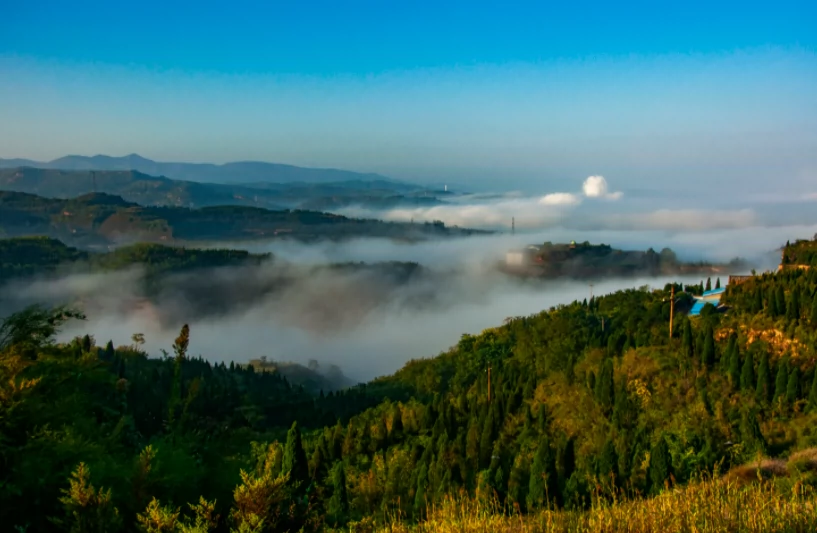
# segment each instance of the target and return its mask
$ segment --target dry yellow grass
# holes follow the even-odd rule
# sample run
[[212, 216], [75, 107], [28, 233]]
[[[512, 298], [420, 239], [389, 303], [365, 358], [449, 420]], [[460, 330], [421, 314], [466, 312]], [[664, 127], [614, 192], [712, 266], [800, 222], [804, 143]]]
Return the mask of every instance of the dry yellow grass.
[[726, 477], [705, 480], [679, 489], [670, 490], [656, 497], [639, 501], [609, 502], [598, 501], [587, 511], [566, 511], [544, 512], [530, 516], [502, 513], [500, 509], [466, 498], [451, 498], [430, 510], [428, 518], [420, 524], [412, 525], [396, 520], [384, 526], [351, 528], [355, 532], [370, 531], [380, 533], [569, 533], [672, 533], [764, 533], [817, 532], [817, 496], [813, 490], [797, 482], [784, 484], [769, 482], [756, 483], [748, 485]]

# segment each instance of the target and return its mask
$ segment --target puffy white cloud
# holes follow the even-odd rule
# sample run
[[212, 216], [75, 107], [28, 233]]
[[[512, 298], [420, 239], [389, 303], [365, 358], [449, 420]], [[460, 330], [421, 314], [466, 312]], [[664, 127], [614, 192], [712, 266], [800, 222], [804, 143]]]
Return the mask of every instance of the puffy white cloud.
[[624, 195], [621, 191], [609, 193], [608, 190], [608, 184], [605, 178], [600, 175], [596, 175], [590, 176], [584, 181], [583, 187], [583, 191], [586, 197], [593, 198], [603, 198], [613, 200], [619, 199]]

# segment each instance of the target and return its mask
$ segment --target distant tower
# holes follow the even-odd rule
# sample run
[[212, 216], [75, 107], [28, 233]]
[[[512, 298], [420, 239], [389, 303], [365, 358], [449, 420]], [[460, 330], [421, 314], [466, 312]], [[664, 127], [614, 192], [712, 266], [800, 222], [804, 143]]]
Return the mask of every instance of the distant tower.
[[512, 217], [512, 229], [511, 227], [512, 235], [516, 234], [515, 233], [515, 217]]

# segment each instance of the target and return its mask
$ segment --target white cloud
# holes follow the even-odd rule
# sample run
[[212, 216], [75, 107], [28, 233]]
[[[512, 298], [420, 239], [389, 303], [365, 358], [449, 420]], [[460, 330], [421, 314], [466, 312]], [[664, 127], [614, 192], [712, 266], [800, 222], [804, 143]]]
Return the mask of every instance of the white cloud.
[[551, 206], [560, 205], [575, 205], [581, 202], [581, 199], [575, 195], [570, 193], [551, 193], [542, 197], [538, 200], [538, 204]]
[[608, 184], [605, 178], [600, 175], [596, 175], [590, 176], [584, 181], [583, 187], [583, 191], [586, 197], [591, 198], [602, 198], [612, 200], [619, 200], [623, 195], [623, 193], [619, 191], [610, 193], [608, 190]]

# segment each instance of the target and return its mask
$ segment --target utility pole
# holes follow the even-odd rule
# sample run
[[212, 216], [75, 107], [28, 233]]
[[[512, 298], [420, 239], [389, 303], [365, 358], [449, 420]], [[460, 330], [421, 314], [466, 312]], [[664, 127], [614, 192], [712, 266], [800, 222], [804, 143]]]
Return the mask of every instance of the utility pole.
[[670, 341], [672, 338], [673, 326], [674, 304], [674, 282], [671, 288], [671, 301], [670, 314], [669, 331], [669, 335]]
[[489, 366], [487, 370], [488, 378], [488, 401], [490, 404], [491, 400], [491, 367]]

